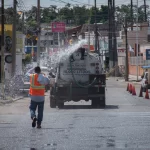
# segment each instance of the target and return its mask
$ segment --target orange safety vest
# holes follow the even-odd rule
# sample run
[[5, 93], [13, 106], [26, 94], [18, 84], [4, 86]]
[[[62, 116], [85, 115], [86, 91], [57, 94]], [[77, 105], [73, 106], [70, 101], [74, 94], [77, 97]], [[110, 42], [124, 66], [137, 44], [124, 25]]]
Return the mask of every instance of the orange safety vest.
[[32, 96], [44, 96], [45, 92], [45, 86], [40, 84], [38, 81], [38, 74], [33, 74], [31, 75], [30, 76], [30, 89], [29, 94]]

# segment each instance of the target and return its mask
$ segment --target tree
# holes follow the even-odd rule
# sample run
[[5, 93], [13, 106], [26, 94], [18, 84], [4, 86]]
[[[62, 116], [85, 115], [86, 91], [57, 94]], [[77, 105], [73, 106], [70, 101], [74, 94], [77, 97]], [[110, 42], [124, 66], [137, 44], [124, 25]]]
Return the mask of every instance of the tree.
[[106, 23], [108, 20], [108, 6], [102, 5], [98, 15], [99, 15], [100, 19], [100, 23]]
[[41, 11], [41, 23], [49, 23], [57, 18], [58, 13], [57, 12], [57, 6], [53, 5], [51, 5], [51, 6], [47, 8], [43, 8]]
[[[41, 8], [41, 23], [50, 23], [53, 21], [62, 21], [66, 23], [66, 25], [72, 25], [72, 26], [76, 25], [80, 25], [91, 22], [90, 23], [92, 24], [95, 23], [95, 7], [91, 7], [90, 9], [83, 5], [84, 6], [74, 5], [72, 8], [72, 5], [68, 3], [64, 6], [65, 7], [59, 8], [55, 5], [50, 5], [49, 7], [45, 8]], [[136, 5], [133, 6], [133, 18], [132, 19], [131, 17], [131, 10], [130, 12], [131, 6], [129, 5], [123, 5], [116, 7], [116, 11], [115, 14], [117, 22], [121, 22], [120, 23], [124, 22], [124, 21], [125, 16], [128, 21], [130, 25], [131, 23], [131, 18], [135, 23], [136, 21]], [[37, 29], [37, 7], [33, 6], [31, 9], [26, 12], [25, 13], [25, 21], [24, 28], [32, 31], [36, 31]], [[101, 7], [99, 8], [97, 8], [97, 19], [96, 17], [97, 23], [104, 23], [108, 22], [108, 6], [106, 5], [101, 5]], [[13, 22], [13, 18], [12, 15], [14, 12], [13, 8], [11, 7], [6, 9], [5, 10], [5, 23], [10, 24], [14, 23]], [[20, 15], [16, 14], [16, 21], [17, 29], [18, 31], [22, 31], [22, 28], [23, 24], [22, 19]], [[144, 11], [143, 7], [139, 7], [138, 10], [138, 18], [139, 22], [144, 22]], [[149, 13], [148, 10], [147, 13]]]
[[[7, 24], [13, 24], [13, 17], [12, 17], [14, 13], [14, 9], [11, 7], [6, 8], [8, 9], [4, 9], [5, 17], [4, 23]], [[16, 12], [16, 27], [17, 31], [21, 31], [22, 29], [22, 25], [23, 25], [21, 20], [21, 16]], [[0, 7], [0, 11], [1, 13], [1, 9]]]
[[70, 8], [70, 4], [66, 4], [68, 5], [65, 5], [65, 7], [59, 9], [58, 14], [57, 21], [59, 17], [60, 21], [64, 21], [67, 25], [72, 23], [73, 21], [74, 23], [73, 10], [74, 9]]
[[26, 12], [25, 11], [26, 18], [25, 22], [26, 20], [26, 25], [27, 27], [31, 27], [36, 28], [37, 26], [37, 7], [34, 6], [30, 9], [32, 10], [30, 10]]
[[88, 23], [90, 13], [89, 9], [86, 8], [86, 6], [81, 6], [83, 7], [78, 6], [74, 6], [73, 9], [73, 14], [74, 18], [73, 16], [75, 24], [77, 25], [81, 25], [87, 23]]
[[[95, 23], [95, 7], [91, 7], [90, 12], [90, 23], [93, 24]], [[100, 18], [99, 13], [100, 15], [100, 11], [97, 7], [97, 11], [96, 9], [97, 13], [97, 15], [96, 19], [97, 23], [100, 22]]]
[[[137, 6], [135, 5], [133, 5], [133, 18], [130, 17], [132, 17], [131, 14], [131, 6], [130, 4], [128, 5], [121, 5], [120, 7], [116, 7], [116, 11], [117, 21], [122, 22], [124, 22], [124, 20], [126, 17], [128, 24], [131, 24], [132, 19], [134, 24], [135, 23], [136, 23], [137, 10]], [[144, 9], [141, 7], [139, 7], [138, 10], [138, 22], [143, 22], [145, 21], [144, 16]]]

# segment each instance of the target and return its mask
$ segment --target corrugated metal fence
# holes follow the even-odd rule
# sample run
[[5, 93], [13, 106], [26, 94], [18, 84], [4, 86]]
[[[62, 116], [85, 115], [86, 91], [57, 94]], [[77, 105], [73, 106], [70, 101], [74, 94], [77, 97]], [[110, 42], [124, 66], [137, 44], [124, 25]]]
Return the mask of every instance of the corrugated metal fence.
[[132, 65], [145, 66], [143, 65], [147, 66], [145, 65], [150, 65], [150, 60], [143, 60], [143, 56], [137, 56], [139, 57], [133, 56], [135, 57], [130, 57], [129, 60], [129, 64]]

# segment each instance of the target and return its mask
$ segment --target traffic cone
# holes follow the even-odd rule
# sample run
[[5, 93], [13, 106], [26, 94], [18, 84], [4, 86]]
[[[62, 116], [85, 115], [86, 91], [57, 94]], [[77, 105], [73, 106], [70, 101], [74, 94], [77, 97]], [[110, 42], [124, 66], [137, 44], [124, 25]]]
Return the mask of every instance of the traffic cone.
[[129, 94], [131, 90], [131, 86], [129, 82], [129, 86], [128, 90]]
[[130, 92], [132, 95], [132, 84], [130, 84]]
[[142, 85], [141, 87], [139, 97], [143, 97]]
[[149, 99], [148, 89], [146, 89], [145, 99]]
[[127, 85], [127, 91], [129, 91], [129, 82]]
[[136, 95], [135, 86], [132, 86], [132, 95]]

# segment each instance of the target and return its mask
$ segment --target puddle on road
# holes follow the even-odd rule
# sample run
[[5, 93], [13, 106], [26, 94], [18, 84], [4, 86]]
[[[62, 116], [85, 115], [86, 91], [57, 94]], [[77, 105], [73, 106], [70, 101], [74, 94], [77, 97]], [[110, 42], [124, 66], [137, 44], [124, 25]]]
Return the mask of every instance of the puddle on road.
[[89, 128], [96, 129], [112, 129], [112, 127], [91, 127]]
[[44, 147], [35, 148], [32, 148], [26, 147], [22, 150], [39, 150], [39, 148], [41, 149], [45, 149], [43, 148], [45, 147], [51, 147], [51, 150], [56, 150], [56, 148], [55, 148], [57, 145], [57, 143], [53, 142], [55, 143], [52, 143], [44, 144]]
[[93, 147], [97, 149], [100, 148], [114, 148], [119, 149], [117, 148], [122, 149], [128, 148], [132, 149], [141, 148], [146, 148], [144, 149], [148, 148], [148, 144], [150, 147], [150, 145], [148, 142], [147, 144], [145, 143], [144, 142], [142, 146], [140, 142], [129, 141], [123, 140], [118, 140], [114, 139], [117, 137], [115, 136], [106, 136], [100, 135], [102, 136], [96, 136], [99, 142], [100, 141], [98, 144], [93, 146]]
[[56, 130], [56, 132], [64, 132], [66, 130]]
[[43, 146], [57, 146], [57, 143], [51, 143], [50, 144], [46, 144]]

